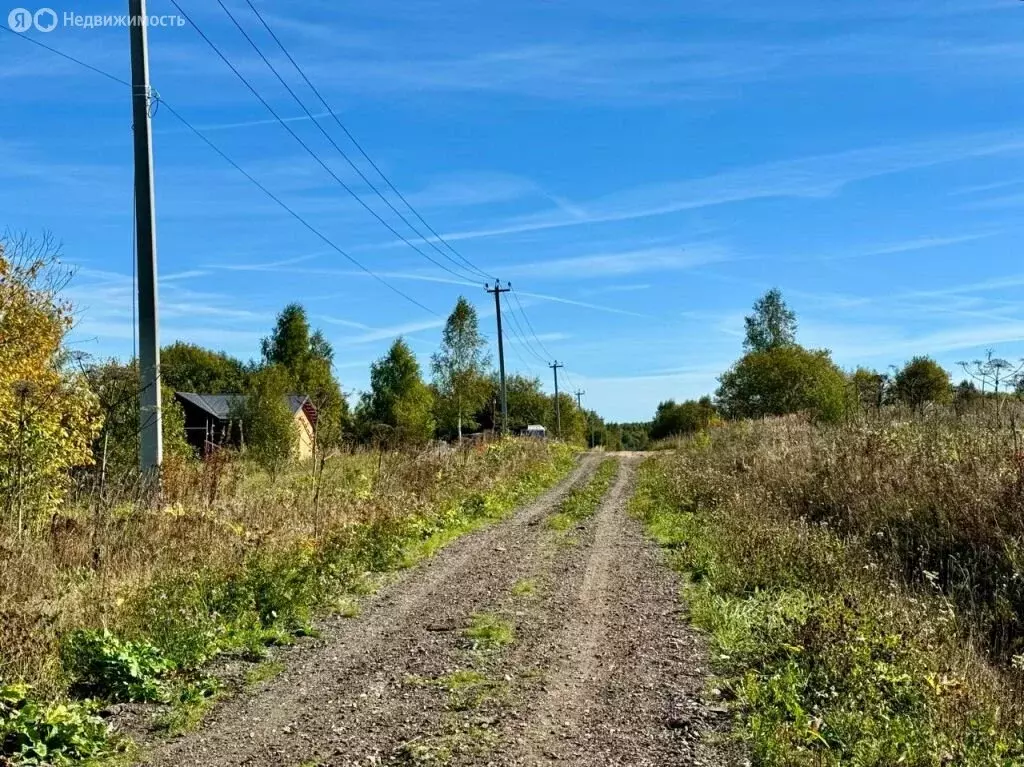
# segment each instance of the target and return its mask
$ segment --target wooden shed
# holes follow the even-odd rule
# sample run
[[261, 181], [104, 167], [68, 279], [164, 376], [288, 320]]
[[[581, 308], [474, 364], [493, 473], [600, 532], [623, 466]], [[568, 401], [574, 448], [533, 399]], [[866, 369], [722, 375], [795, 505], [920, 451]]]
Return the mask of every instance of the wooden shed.
[[[246, 397], [240, 394], [204, 394], [188, 392], [175, 392], [175, 398], [182, 406], [185, 417], [185, 432], [189, 443], [204, 457], [222, 447], [244, 447], [245, 425], [237, 416], [245, 403]], [[315, 407], [306, 395], [286, 395], [288, 408], [294, 419], [296, 435], [295, 456], [301, 460], [312, 456], [317, 414]]]

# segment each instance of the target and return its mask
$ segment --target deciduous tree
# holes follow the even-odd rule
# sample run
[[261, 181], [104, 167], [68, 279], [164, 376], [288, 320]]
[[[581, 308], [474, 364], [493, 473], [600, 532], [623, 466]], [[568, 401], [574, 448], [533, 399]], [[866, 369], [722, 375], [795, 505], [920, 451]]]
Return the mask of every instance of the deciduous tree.
[[370, 378], [370, 391], [364, 394], [361, 401], [358, 415], [366, 433], [372, 433], [376, 427], [388, 427], [398, 441], [412, 444], [423, 444], [433, 436], [435, 423], [432, 412], [433, 402], [432, 392], [422, 379], [420, 366], [408, 345], [403, 339], [399, 337], [392, 345], [387, 355], [371, 365]]
[[245, 388], [249, 371], [241, 361], [221, 352], [216, 352], [194, 344], [179, 341], [163, 348], [161, 352], [161, 377], [163, 382], [173, 390], [215, 394], [238, 393]]
[[10, 235], [0, 238], [0, 507], [8, 522], [20, 530], [34, 519], [57, 508], [68, 488], [70, 468], [92, 464], [92, 442], [101, 427], [102, 418], [95, 395], [91, 392], [83, 375], [69, 366], [65, 339], [73, 324], [71, 305], [59, 295], [70, 277], [60, 264], [53, 241], [45, 238], [38, 242]]
[[760, 352], [794, 344], [797, 325], [795, 313], [786, 304], [779, 289], [773, 288], [765, 293], [753, 306], [753, 313], [745, 318], [745, 333], [744, 350], [750, 352]]
[[720, 378], [720, 386], [717, 393], [718, 405], [729, 418], [757, 418], [803, 412], [823, 421], [838, 421], [847, 412], [851, 399], [846, 377], [834, 363], [827, 350], [808, 350], [796, 345], [786, 345], [748, 353]]
[[432, 356], [432, 370], [438, 398], [436, 402], [441, 428], [449, 427], [454, 423], [458, 438], [461, 443], [464, 424], [474, 429], [477, 425], [471, 418], [485, 400], [489, 390], [486, 374], [489, 359], [485, 352], [486, 341], [479, 331], [476, 309], [461, 295], [444, 328], [441, 349]]
[[288, 401], [291, 380], [287, 370], [283, 366], [271, 365], [260, 370], [252, 376], [244, 398], [232, 414], [232, 418], [241, 420], [246, 453], [271, 472], [276, 473], [282, 465], [292, 457], [298, 435]]
[[894, 381], [896, 397], [902, 402], [914, 408], [920, 408], [929, 402], [948, 403], [952, 397], [949, 373], [930, 357], [918, 356], [911, 359], [896, 375]]
[[321, 330], [310, 332], [310, 325], [305, 310], [299, 304], [289, 304], [279, 315], [271, 335], [262, 341], [262, 352], [266, 365], [278, 366], [286, 373], [291, 393], [301, 394], [309, 397], [318, 411], [316, 440], [318, 449], [328, 449], [341, 443], [350, 420], [348, 404], [333, 373], [334, 351]]

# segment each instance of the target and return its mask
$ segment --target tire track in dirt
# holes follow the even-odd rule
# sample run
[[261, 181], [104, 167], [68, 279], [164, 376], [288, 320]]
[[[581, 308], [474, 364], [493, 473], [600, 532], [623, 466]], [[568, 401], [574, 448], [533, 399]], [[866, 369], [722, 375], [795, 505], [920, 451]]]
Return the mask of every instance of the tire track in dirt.
[[[572, 488], [589, 480], [602, 456], [588, 454], [567, 481], [504, 522], [460, 539], [369, 601], [360, 619], [328, 621], [324, 638], [283, 655], [287, 671], [255, 692], [245, 693], [221, 706], [202, 730], [159, 748], [147, 764], [164, 765], [431, 765], [517, 767], [552, 764], [591, 766], [738, 765], [714, 750], [703, 736], [724, 722], [701, 699], [707, 675], [706, 652], [700, 637], [679, 620], [678, 582], [638, 523], [627, 515], [637, 456], [620, 457], [617, 475], [595, 513], [562, 533], [542, 523]], [[491, 653], [467, 649], [462, 631], [473, 614], [484, 612], [515, 624], [515, 642]], [[460, 702], [446, 683], [462, 674], [477, 679], [485, 693], [482, 701]]]
[[516, 745], [489, 764], [520, 767], [552, 764], [636, 767], [675, 765], [721, 765], [737, 763], [718, 752], [706, 741], [705, 734], [724, 724], [717, 712], [709, 711], [702, 694], [707, 677], [706, 650], [700, 638], [680, 620], [678, 604], [679, 582], [662, 560], [661, 552], [645, 536], [640, 524], [628, 516], [626, 507], [632, 492], [637, 457], [627, 456], [621, 460], [619, 474], [592, 521], [592, 541], [581, 565], [583, 576], [566, 580], [577, 585], [571, 605], [562, 604], [563, 630], [555, 639], [557, 646], [541, 653], [554, 661], [529, 718], [517, 724], [518, 731], [505, 736]]
[[219, 706], [199, 731], [155, 747], [142, 764], [157, 766], [190, 764], [217, 765], [287, 765], [305, 763], [348, 765], [380, 764], [401, 745], [436, 725], [436, 691], [407, 684], [409, 676], [433, 677], [452, 670], [458, 632], [469, 614], [497, 601], [536, 564], [538, 524], [574, 486], [587, 479], [598, 464], [598, 456], [587, 455], [566, 480], [509, 519], [452, 543], [432, 559], [409, 571], [369, 601], [359, 619], [331, 619], [323, 625], [323, 639], [301, 644], [281, 656], [286, 671], [257, 690], [243, 693]]

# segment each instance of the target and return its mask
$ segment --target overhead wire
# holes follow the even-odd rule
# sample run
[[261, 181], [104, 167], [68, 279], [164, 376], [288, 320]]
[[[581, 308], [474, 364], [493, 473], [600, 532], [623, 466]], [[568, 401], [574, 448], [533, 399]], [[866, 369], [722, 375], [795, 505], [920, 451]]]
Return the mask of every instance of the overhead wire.
[[[436, 312], [381, 277], [345, 251], [293, 209], [243, 168], [215, 144], [201, 131], [193, 125], [160, 96], [159, 100], [165, 109], [219, 156], [245, 177], [275, 203], [331, 248], [359, 269], [367, 274], [396, 294], [418, 307], [435, 316], [439, 316]], [[33, 38], [16, 32], [7, 26], [0, 26], [0, 28], [22, 39], [107, 78], [131, 89], [131, 83], [93, 66]]]
[[[217, 3], [278, 81], [331, 145], [370, 188], [418, 237], [459, 269], [465, 269], [418, 229], [402, 214], [338, 144], [265, 54], [222, 0]], [[485, 278], [489, 276], [442, 237], [407, 200], [358, 142], [298, 63], [267, 21], [251, 1], [247, 0], [247, 5], [328, 113], [371, 166], [420, 222], [457, 257], [471, 269]], [[342, 187], [395, 236], [434, 265], [455, 276], [465, 279], [467, 275], [455, 271], [426, 254], [390, 225], [353, 190], [288, 126], [271, 106], [184, 10], [176, 0], [170, 1], [221, 59], [263, 104], [271, 114]], [[551, 357], [538, 336], [519, 298], [515, 296], [518, 308], [536, 343]], [[521, 336], [530, 353], [546, 364], [542, 355], [537, 353], [526, 332], [520, 327]]]
[[[313, 234], [355, 266], [407, 301], [433, 315], [437, 313], [392, 284], [350, 255], [243, 168], [161, 97], [156, 99], [185, 127], [269, 198]], [[430, 233], [478, 274], [488, 278], [488, 273], [478, 267], [438, 234], [384, 173], [350, 132], [253, 4], [247, 0], [248, 5], [304, 80], [359, 152]], [[290, 127], [188, 15], [176, 0], [171, 0], [173, 5], [272, 115], [325, 170], [387, 228], [418, 253], [440, 268], [465, 280], [467, 275], [458, 273], [424, 253], [396, 230], [362, 200]], [[396, 209], [319, 124], [316, 119], [222, 2], [217, 0], [221, 7], [304, 111], [367, 184], [425, 242], [431, 243]], [[517, 293], [512, 291], [516, 306], [534, 341], [544, 354], [537, 352], [511, 306], [509, 313], [514, 326], [513, 333], [531, 355], [546, 366], [552, 355], [538, 335]], [[125, 80], [33, 38], [15, 32], [6, 26], [0, 26], [3, 30], [121, 85], [131, 88], [131, 83]]]
[[289, 51], [251, 0], [246, 0], [246, 3], [313, 93], [330, 116], [367, 162], [376, 172], [388, 187], [437, 241], [441, 243], [453, 254], [475, 272], [488, 279], [497, 279], [480, 268], [451, 245], [442, 235], [438, 233], [401, 192], [367, 152], [345, 125], [337, 114]]
[[534, 356], [542, 365], [547, 365], [548, 361], [537, 352], [530, 343], [523, 330], [515, 313], [510, 305], [507, 315], [512, 321], [510, 328], [516, 337], [517, 343], [522, 345], [524, 349]]
[[516, 292], [512, 289], [510, 292], [534, 339], [544, 353], [550, 359], [554, 359], [554, 355], [546, 348], [534, 329], [524, 308]]
[[[207, 44], [274, 118], [317, 164], [343, 189], [392, 234], [407, 245], [418, 254], [439, 268], [461, 279], [467, 279], [466, 274], [455, 271], [423, 251], [391, 225], [340, 177], [330, 166], [281, 116], [271, 104], [241, 72], [204, 31], [187, 13], [176, 0], [169, 0], [172, 4]], [[222, 2], [217, 0], [221, 7], [286, 89], [307, 113], [312, 117], [302, 102], [253, 41]], [[314, 124], [331, 140], [317, 121], [313, 119]]]

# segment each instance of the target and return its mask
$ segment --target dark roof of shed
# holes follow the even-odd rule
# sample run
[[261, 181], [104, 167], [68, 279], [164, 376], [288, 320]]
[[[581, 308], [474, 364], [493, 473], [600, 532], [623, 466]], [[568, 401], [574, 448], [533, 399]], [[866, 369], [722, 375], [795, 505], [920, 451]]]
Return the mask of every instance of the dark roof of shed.
[[[244, 404], [247, 396], [239, 394], [203, 394], [187, 392], [175, 392], [176, 397], [200, 409], [218, 419], [223, 420], [230, 418], [232, 411]], [[293, 415], [307, 403], [308, 397], [304, 395], [292, 394], [286, 396], [290, 411]]]

